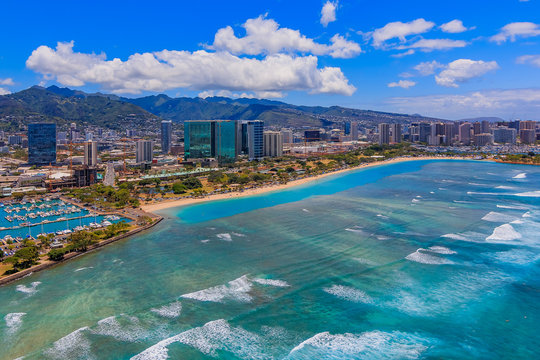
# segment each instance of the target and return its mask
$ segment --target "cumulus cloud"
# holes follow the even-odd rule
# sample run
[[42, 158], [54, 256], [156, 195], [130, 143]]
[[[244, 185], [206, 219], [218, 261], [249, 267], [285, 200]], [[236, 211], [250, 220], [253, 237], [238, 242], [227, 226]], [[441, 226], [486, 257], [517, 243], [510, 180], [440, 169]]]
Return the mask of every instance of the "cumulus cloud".
[[513, 42], [520, 37], [524, 38], [538, 36], [540, 35], [540, 25], [530, 22], [515, 22], [506, 25], [501, 29], [499, 33], [495, 35], [490, 38], [491, 41], [500, 44], [509, 40]]
[[444, 65], [434, 60], [430, 62], [424, 62], [420, 63], [413, 68], [420, 74], [420, 75], [425, 76], [431, 75], [435, 73], [435, 71], [441, 68], [444, 68]]
[[462, 21], [458, 19], [456, 19], [451, 21], [440, 26], [440, 28], [443, 32], [450, 33], [460, 33], [464, 32], [468, 30], [472, 30], [474, 28], [468, 28], [464, 26]]
[[468, 59], [458, 59], [448, 64], [443, 71], [440, 72], [435, 78], [437, 84], [447, 87], [459, 87], [458, 83], [462, 83], [474, 78], [480, 77], [488, 72], [493, 71], [499, 68], [497, 62], [493, 61], [486, 62], [481, 60], [476, 61]]
[[525, 55], [518, 57], [516, 61], [519, 64], [529, 64], [538, 67], [540, 67], [540, 55]]
[[427, 20], [420, 18], [406, 23], [400, 21], [388, 23], [384, 27], [376, 29], [372, 34], [373, 44], [376, 47], [382, 47], [386, 41], [397, 38], [402, 42], [405, 42], [407, 36], [420, 34], [430, 31], [436, 24]]
[[321, 17], [320, 22], [325, 28], [331, 22], [337, 21], [336, 20], [336, 14], [335, 14], [338, 3], [338, 2], [327, 1], [323, 6], [322, 10], [321, 11]]
[[192, 52], [187, 51], [165, 50], [149, 53], [138, 53], [131, 55], [126, 61], [116, 58], [108, 61], [105, 54], [87, 54], [73, 51], [74, 42], [65, 43], [59, 42], [55, 49], [43, 45], [34, 50], [25, 63], [28, 68], [44, 75], [46, 79], [54, 79], [65, 86], [82, 86], [88, 83], [100, 84], [104, 89], [117, 93], [127, 93], [136, 94], [142, 91], [162, 91], [170, 89], [185, 88], [196, 90], [219, 90], [261, 92], [278, 92], [294, 90], [301, 90], [313, 93], [329, 93], [351, 95], [356, 89], [352, 86], [339, 68], [333, 67], [318, 68], [318, 59], [314, 56], [293, 56], [285, 54], [273, 54], [262, 59], [239, 57], [225, 51], [211, 52], [203, 50]]
[[246, 92], [241, 93], [233, 92], [226, 90], [215, 91], [213, 90], [205, 90], [198, 94], [198, 97], [205, 99], [209, 97], [215, 97], [215, 96], [219, 97], [240, 98], [254, 98], [261, 99], [280, 98], [284, 97], [284, 94], [280, 92], [266, 92], [244, 93]]
[[435, 50], [446, 50], [456, 48], [461, 48], [467, 46], [467, 42], [461, 40], [441, 39], [421, 39], [409, 45], [401, 45], [396, 49], [418, 49], [424, 52], [429, 52]]
[[213, 44], [207, 48], [220, 51], [227, 51], [233, 54], [240, 55], [257, 55], [261, 54], [270, 55], [282, 52], [296, 53], [295, 52], [317, 55], [328, 55], [335, 58], [351, 58], [361, 53], [360, 45], [353, 41], [348, 40], [342, 36], [337, 34], [332, 37], [329, 44], [321, 44], [303, 35], [297, 30], [286, 28], [280, 28], [278, 23], [271, 19], [266, 19], [263, 15], [253, 19], [248, 19], [242, 26], [245, 30], [246, 34], [242, 37], [237, 37], [234, 32], [233, 28], [229, 26], [219, 29], [215, 36]]
[[405, 113], [420, 113], [424, 115], [445, 118], [456, 119], [480, 116], [490, 116], [511, 117], [516, 113], [525, 114], [529, 114], [528, 117], [536, 117], [535, 120], [540, 120], [540, 89], [508, 89], [504, 90], [492, 90], [480, 91], [463, 94], [437, 95], [433, 95], [413, 97], [393, 97], [385, 102], [393, 111]]
[[8, 89], [0, 87], [0, 96], [3, 95], [7, 95], [12, 93], [8, 90]]
[[406, 89], [407, 89], [416, 85], [416, 82], [408, 80], [400, 80], [397, 82], [392, 82], [387, 85], [389, 88], [400, 87]]
[[14, 85], [14, 82], [12, 78], [6, 78], [4, 79], [0, 78], [0, 85], [5, 85], [9, 86]]

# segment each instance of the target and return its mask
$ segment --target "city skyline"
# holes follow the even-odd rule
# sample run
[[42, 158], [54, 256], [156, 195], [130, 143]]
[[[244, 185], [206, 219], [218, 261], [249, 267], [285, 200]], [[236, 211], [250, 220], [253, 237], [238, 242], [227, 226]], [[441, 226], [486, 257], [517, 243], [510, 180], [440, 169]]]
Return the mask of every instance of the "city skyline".
[[[318, 105], [339, 105], [357, 108], [412, 113], [451, 119], [479, 116], [494, 116], [538, 120], [540, 91], [535, 82], [540, 74], [539, 25], [532, 15], [540, 9], [537, 1], [515, 1], [490, 6], [486, 1], [471, 3], [458, 1], [446, 6], [425, 1], [403, 4], [388, 2], [368, 4], [352, 1], [293, 2], [284, 7], [281, 1], [219, 3], [208, 1], [196, 4], [163, 3], [161, 7], [99, 2], [72, 5], [61, 1], [52, 4], [5, 2], [4, 9], [13, 16], [6, 20], [6, 27], [17, 29], [24, 18], [25, 31], [16, 32], [6, 39], [0, 53], [0, 94], [15, 92], [36, 84], [65, 86], [91, 92], [95, 91], [110, 92], [131, 97], [162, 93], [172, 96], [241, 96], [271, 98], [295, 104]], [[37, 11], [26, 14], [28, 5]], [[171, 11], [162, 11], [163, 5]]]

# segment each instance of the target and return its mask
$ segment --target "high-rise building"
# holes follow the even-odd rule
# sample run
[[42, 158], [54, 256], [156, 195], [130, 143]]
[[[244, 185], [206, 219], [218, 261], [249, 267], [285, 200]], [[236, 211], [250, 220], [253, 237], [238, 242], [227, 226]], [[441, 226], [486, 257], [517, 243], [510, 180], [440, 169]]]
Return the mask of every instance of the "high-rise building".
[[34, 165], [41, 165], [56, 164], [56, 123], [32, 123], [28, 125], [28, 163]]
[[440, 145], [445, 142], [444, 137], [443, 139], [444, 133], [444, 124], [442, 123], [431, 123], [430, 126], [430, 134], [428, 138], [428, 141], [429, 145]]
[[246, 121], [241, 124], [241, 138], [241, 152], [248, 155], [249, 160], [259, 159], [263, 157], [263, 136], [264, 122], [262, 121], [257, 120], [253, 121]]
[[391, 142], [394, 143], [401, 143], [402, 141], [402, 128], [401, 124], [395, 123], [393, 124], [391, 124]]
[[494, 142], [499, 143], [504, 143], [515, 144], [516, 142], [516, 129], [512, 128], [503, 127], [499, 127], [494, 129], [493, 128], [493, 132]]
[[275, 131], [264, 131], [264, 156], [275, 157], [282, 156], [283, 152], [283, 136], [281, 132]]
[[470, 145], [471, 141], [471, 131], [472, 125], [468, 122], [461, 124], [459, 127], [459, 141], [464, 145]]
[[521, 143], [526, 144], [534, 144], [536, 141], [536, 131], [533, 129], [523, 129], [519, 131], [519, 134]]
[[477, 146], [484, 146], [489, 145], [493, 143], [493, 135], [489, 133], [483, 133], [485, 134], [480, 134], [474, 135], [474, 145]]
[[379, 144], [381, 145], [390, 143], [390, 125], [386, 123], [381, 123], [378, 125], [379, 139]]
[[476, 135], [480, 134], [482, 131], [481, 127], [481, 123], [479, 122], [475, 122], [471, 125], [473, 125], [473, 134]]
[[359, 134], [358, 123], [356, 122], [350, 122], [351, 131], [350, 133], [352, 142], [353, 141], [355, 141], [359, 139]]
[[534, 121], [520, 121], [519, 124], [519, 130], [535, 130], [536, 128], [536, 122]]
[[492, 133], [491, 132], [491, 126], [489, 121], [485, 120], [484, 119], [481, 123], [481, 133], [486, 134]]
[[281, 129], [281, 133], [283, 138], [283, 143], [286, 144], [291, 144], [294, 142], [293, 131], [290, 129]]
[[153, 158], [153, 141], [149, 140], [138, 140], [136, 143], [136, 162], [137, 164], [146, 163], [152, 162]]
[[221, 163], [235, 162], [236, 158], [237, 150], [238, 122], [229, 120], [194, 120], [185, 122], [184, 139], [184, 143], [185, 149], [184, 156], [186, 160], [191, 159], [215, 158]]
[[162, 153], [167, 155], [170, 151], [171, 146], [172, 142], [172, 121], [168, 120], [165, 120], [161, 122], [161, 145]]
[[77, 129], [76, 123], [71, 123], [70, 126], [69, 135], [71, 142], [75, 142], [78, 141], [79, 136], [79, 132]]
[[84, 143], [84, 165], [91, 166], [96, 166], [97, 164], [97, 142], [91, 141]]
[[452, 145], [454, 141], [455, 133], [455, 127], [453, 123], [446, 123], [445, 122], [444, 127], [445, 145]]
[[344, 135], [350, 135], [351, 131], [351, 122], [344, 122], [343, 125]]
[[427, 143], [429, 139], [429, 135], [431, 134], [431, 123], [421, 122], [418, 126], [418, 141]]

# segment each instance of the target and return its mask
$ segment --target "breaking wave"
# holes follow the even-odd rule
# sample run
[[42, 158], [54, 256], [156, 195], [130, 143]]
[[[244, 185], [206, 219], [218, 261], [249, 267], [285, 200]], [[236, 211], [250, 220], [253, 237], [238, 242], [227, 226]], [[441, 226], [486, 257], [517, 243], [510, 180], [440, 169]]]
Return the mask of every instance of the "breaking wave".
[[181, 302], [177, 301], [170, 304], [166, 305], [165, 305], [159, 308], [152, 308], [151, 311], [159, 315], [160, 316], [167, 318], [175, 318], [179, 316], [181, 314], [182, 306]]
[[220, 285], [188, 294], [181, 295], [182, 298], [187, 298], [202, 301], [217, 302], [221, 303], [227, 301], [227, 300], [243, 302], [249, 302], [253, 299], [249, 293], [252, 287], [252, 283], [248, 279], [247, 275], [242, 275], [244, 276], [231, 281], [224, 285]]
[[521, 239], [521, 234], [514, 229], [511, 224], [504, 224], [494, 229], [492, 234], [486, 238], [486, 241], [510, 241], [514, 240]]
[[341, 299], [353, 302], [371, 304], [373, 303], [373, 299], [368, 295], [364, 292], [355, 288], [341, 285], [334, 285], [330, 287], [322, 290]]
[[16, 291], [22, 292], [26, 294], [33, 294], [37, 292], [37, 286], [41, 284], [42, 283], [38, 281], [30, 283], [30, 286], [21, 285], [17, 285], [16, 287]]

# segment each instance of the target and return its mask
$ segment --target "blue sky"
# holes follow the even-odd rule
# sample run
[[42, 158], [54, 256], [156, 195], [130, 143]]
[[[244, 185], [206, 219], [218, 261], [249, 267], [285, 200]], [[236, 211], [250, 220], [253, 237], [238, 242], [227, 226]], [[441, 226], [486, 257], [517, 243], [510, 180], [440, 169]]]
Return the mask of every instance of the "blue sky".
[[90, 91], [110, 92], [130, 97], [161, 93], [176, 96], [203, 96], [217, 95], [273, 98], [296, 104], [317, 105], [338, 105], [367, 109], [421, 114], [451, 119], [479, 116], [494, 116], [540, 120], [540, 1], [503, 0], [499, 1], [363, 1], [359, 0], [323, 1], [264, 0], [252, 1], [48, 1], [2, 0], [0, 17], [6, 34], [0, 42], [0, 93], [15, 92], [36, 84], [65, 86]]

